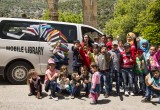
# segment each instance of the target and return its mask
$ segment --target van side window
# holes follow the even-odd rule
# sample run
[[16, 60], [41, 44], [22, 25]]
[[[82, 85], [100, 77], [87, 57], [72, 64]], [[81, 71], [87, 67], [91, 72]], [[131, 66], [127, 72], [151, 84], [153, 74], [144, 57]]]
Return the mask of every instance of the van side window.
[[[69, 43], [73, 43], [73, 41], [77, 40], [77, 27], [72, 25], [57, 24], [56, 24], [49, 24], [47, 25], [51, 25], [52, 28], [56, 30], [58, 30], [67, 38], [68, 42]], [[45, 41], [45, 39], [40, 39], [41, 41]]]
[[85, 34], [86, 34], [90, 36], [91, 39], [92, 37], [92, 39], [97, 36], [101, 36], [101, 34], [100, 33], [93, 29], [88, 27], [84, 27], [82, 26], [81, 28], [83, 37]]
[[38, 41], [39, 40], [39, 36], [38, 36], [28, 33], [30, 31], [27, 31], [27, 26], [28, 28], [31, 24], [32, 25], [36, 23], [27, 22], [15, 21], [2, 21], [2, 38], [5, 39], [20, 40], [34, 41]]

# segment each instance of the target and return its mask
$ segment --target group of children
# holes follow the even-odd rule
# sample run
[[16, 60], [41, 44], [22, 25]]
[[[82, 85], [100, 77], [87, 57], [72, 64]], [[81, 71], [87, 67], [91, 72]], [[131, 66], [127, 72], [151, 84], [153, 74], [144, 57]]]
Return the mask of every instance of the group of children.
[[[73, 69], [73, 73], [71, 74], [68, 73], [66, 65], [62, 65], [57, 71], [56, 66], [56, 62], [54, 58], [50, 58], [48, 61], [48, 66], [45, 75], [45, 80], [44, 82], [46, 91], [51, 91], [50, 99], [51, 97], [55, 100], [59, 100], [55, 93], [57, 92], [62, 93], [66, 93], [70, 94], [73, 100], [75, 96], [79, 96], [82, 94], [91, 97], [91, 104], [96, 104], [100, 93], [104, 93], [105, 99], [111, 95], [112, 91], [113, 79], [116, 83], [116, 93], [118, 97], [120, 94], [120, 86], [123, 86], [125, 96], [139, 94], [145, 95], [145, 99], [141, 102], [150, 102], [151, 96], [156, 94], [160, 98], [160, 78], [159, 74], [160, 68], [160, 45], [157, 50], [156, 46], [150, 46], [147, 40], [143, 39], [139, 41], [135, 42], [135, 33], [129, 32], [126, 37], [127, 42], [124, 45], [122, 40], [117, 40], [117, 42], [113, 41], [113, 37], [111, 35], [106, 37], [106, 35], [101, 36], [101, 40], [99, 42], [99, 37], [96, 37], [94, 42], [90, 39], [88, 35], [84, 35], [83, 40], [81, 43], [77, 40], [75, 41], [72, 49], [73, 53], [73, 61], [72, 65]], [[37, 93], [37, 98], [41, 98], [42, 92], [42, 87], [40, 83], [40, 79], [37, 74], [34, 70], [29, 70], [29, 76], [28, 80], [30, 87], [30, 92], [29, 96], [34, 94], [35, 90]], [[149, 74], [152, 78], [149, 82]]]

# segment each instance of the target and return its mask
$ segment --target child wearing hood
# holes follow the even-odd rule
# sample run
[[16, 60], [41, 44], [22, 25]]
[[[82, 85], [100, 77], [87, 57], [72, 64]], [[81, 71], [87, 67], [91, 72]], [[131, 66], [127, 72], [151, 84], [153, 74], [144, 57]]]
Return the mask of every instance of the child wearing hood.
[[147, 61], [148, 61], [150, 56], [149, 47], [149, 43], [146, 39], [142, 39], [140, 42], [140, 48], [143, 52], [144, 62], [144, 73], [146, 76], [149, 72], [148, 67], [149, 69], [149, 65]]

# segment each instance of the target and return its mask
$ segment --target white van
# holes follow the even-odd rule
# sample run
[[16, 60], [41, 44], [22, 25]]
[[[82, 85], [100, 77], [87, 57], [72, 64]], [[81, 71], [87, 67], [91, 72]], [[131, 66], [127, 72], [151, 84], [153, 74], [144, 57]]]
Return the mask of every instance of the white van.
[[[72, 65], [73, 57], [71, 48], [73, 45], [73, 41], [77, 40], [82, 41], [82, 36], [85, 34], [89, 34], [91, 38], [98, 35], [100, 35], [104, 34], [93, 27], [87, 25], [71, 23], [53, 21], [37, 20], [30, 19], [14, 18], [0, 18], [0, 75], [3, 75], [5, 79], [6, 78], [13, 84], [21, 84], [25, 83], [27, 76], [28, 70], [32, 68], [36, 69], [36, 70], [40, 75], [44, 75], [45, 71], [46, 71], [47, 63], [48, 60], [52, 54], [50, 50], [51, 46], [49, 44], [46, 40], [47, 33], [50, 29], [54, 30], [58, 30], [67, 38], [68, 42], [68, 50], [69, 48], [68, 55], [69, 61], [68, 69], [71, 74], [72, 70]], [[47, 32], [45, 28], [49, 28]], [[45, 27], [41, 28], [42, 24]]]

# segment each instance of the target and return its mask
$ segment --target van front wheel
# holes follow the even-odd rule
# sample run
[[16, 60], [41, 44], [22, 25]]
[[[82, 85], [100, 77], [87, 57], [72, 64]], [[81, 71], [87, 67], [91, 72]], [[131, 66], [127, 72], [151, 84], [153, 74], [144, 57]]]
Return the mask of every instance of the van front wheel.
[[31, 66], [27, 63], [22, 61], [18, 61], [13, 63], [8, 67], [7, 72], [7, 79], [13, 84], [25, 84], [26, 82], [27, 77], [29, 69], [31, 69]]

